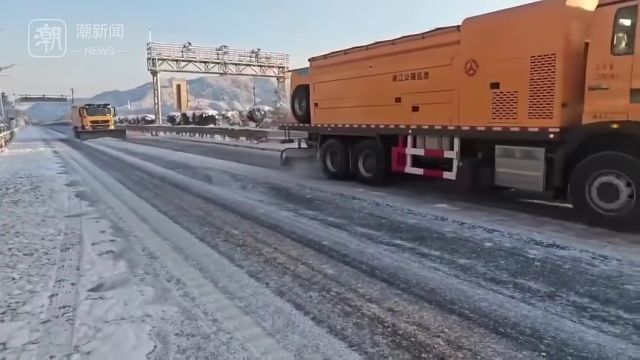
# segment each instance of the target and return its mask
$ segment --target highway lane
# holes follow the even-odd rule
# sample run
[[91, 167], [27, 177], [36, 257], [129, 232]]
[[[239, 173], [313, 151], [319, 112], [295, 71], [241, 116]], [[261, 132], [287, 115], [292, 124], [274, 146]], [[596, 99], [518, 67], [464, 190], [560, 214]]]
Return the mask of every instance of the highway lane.
[[[494, 190], [486, 192], [478, 192], [460, 191], [453, 182], [429, 179], [408, 175], [394, 175], [393, 186], [376, 190], [389, 194], [417, 199], [427, 203], [437, 201], [450, 204], [454, 203], [462, 207], [477, 205], [512, 211], [523, 216], [533, 215], [550, 219], [558, 219], [574, 223], [579, 223], [588, 225], [585, 219], [572, 211], [570, 205], [552, 200], [533, 198], [529, 194], [508, 190]], [[291, 176], [303, 179], [324, 180], [324, 176], [319, 163], [312, 160], [304, 161], [300, 158], [292, 160], [285, 168], [280, 164], [279, 153], [275, 151], [265, 151], [239, 147], [204, 143], [185, 139], [158, 137], [152, 137], [130, 134], [128, 142], [143, 145], [161, 148], [259, 167], [285, 172]], [[357, 192], [361, 185], [345, 183]]]
[[[150, 350], [146, 341], [141, 345], [148, 349], [141, 354], [130, 347], [118, 348], [117, 357], [128, 358], [180, 359], [208, 358], [277, 359], [301, 358], [334, 359], [357, 359], [358, 355], [283, 300], [279, 298], [216, 252], [114, 180], [111, 167], [98, 167], [85, 156], [90, 148], [82, 147], [80, 142], [64, 140], [59, 134], [51, 132], [40, 136], [56, 153], [65, 170], [59, 172], [75, 190], [75, 197], [81, 200], [87, 208], [98, 209], [99, 216], [83, 213], [92, 223], [100, 218], [106, 220], [107, 229], [100, 231], [103, 241], [90, 232], [83, 231], [82, 241], [92, 248], [108, 242], [114, 251], [97, 250], [97, 257], [111, 259], [117, 274], [81, 275], [98, 284], [89, 288], [89, 296], [78, 299], [79, 309], [94, 306], [96, 299], [103, 299], [110, 304], [105, 318], [116, 318], [117, 322], [103, 322], [103, 307], [94, 309], [99, 313], [96, 320], [89, 322], [92, 331], [87, 334], [86, 324], [80, 324], [75, 333], [85, 334], [78, 336], [58, 331], [56, 336], [67, 339], [71, 343], [89, 337], [92, 344], [83, 343], [74, 353], [86, 354], [96, 348], [115, 350], [108, 333], [111, 328], [130, 322], [137, 324], [141, 315], [150, 330], [134, 334], [138, 338], [152, 341]], [[127, 288], [131, 281], [122, 281], [127, 277], [135, 278], [141, 289], [132, 291], [145, 297], [143, 302], [127, 294]], [[119, 311], [112, 299], [114, 291], [127, 297]], [[88, 260], [81, 260], [81, 269], [93, 268], [91, 255]], [[119, 334], [127, 339], [126, 343], [137, 342], [125, 333]], [[119, 312], [133, 314], [127, 317], [117, 318]], [[30, 129], [30, 135], [37, 135], [37, 129]], [[66, 146], [65, 142], [72, 144], [78, 151]], [[46, 333], [56, 334], [56, 326]], [[58, 192], [63, 193], [69, 189], [60, 188]], [[23, 351], [19, 347], [11, 351]]]
[[287, 170], [280, 168], [275, 153], [164, 139], [135, 138], [127, 142], [104, 139], [85, 143], [67, 142], [133, 192], [314, 321], [366, 357], [387, 357], [404, 358], [450, 356], [490, 358], [500, 357], [627, 358], [638, 349], [638, 252], [635, 234], [624, 235], [524, 213], [519, 203], [515, 212], [505, 205], [496, 211], [449, 193], [411, 195], [413, 182], [385, 190], [363, 188], [356, 184], [321, 181], [321, 175], [314, 166]]
[[[85, 156], [169, 218], [215, 250], [360, 353], [370, 357], [406, 357], [435, 356], [524, 357], [552, 355], [564, 358], [623, 356], [638, 350], [638, 261], [632, 256], [615, 240], [628, 239], [599, 229], [595, 231], [561, 223], [547, 225], [544, 219], [513, 217], [510, 231], [489, 215], [472, 221], [478, 209], [458, 209], [451, 218], [431, 208], [421, 208], [396, 196], [354, 188], [349, 184], [317, 182], [307, 177], [161, 149], [109, 139], [83, 144], [72, 142]], [[595, 240], [606, 235], [613, 244], [598, 247]], [[527, 230], [535, 227], [547, 229], [532, 234]], [[204, 151], [208, 145], [197, 145], [198, 151]]]

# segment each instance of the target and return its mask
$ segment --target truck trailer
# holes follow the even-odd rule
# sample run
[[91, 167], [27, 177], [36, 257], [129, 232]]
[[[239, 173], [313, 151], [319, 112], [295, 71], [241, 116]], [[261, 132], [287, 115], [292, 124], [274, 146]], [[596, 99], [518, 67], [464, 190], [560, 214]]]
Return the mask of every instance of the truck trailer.
[[291, 71], [291, 109], [296, 122], [283, 125], [285, 131], [304, 131], [308, 133], [307, 143], [316, 144], [325, 174], [332, 179], [354, 179], [372, 185], [386, 184], [392, 172], [454, 180], [464, 188], [483, 189], [502, 187], [540, 193], [568, 199], [576, 210], [593, 222], [612, 227], [624, 226], [640, 219], [640, 38], [637, 34], [638, 1], [606, 0], [543, 0], [466, 19], [461, 24], [333, 52], [309, 59], [309, 67]]
[[115, 108], [109, 104], [86, 104], [78, 106], [71, 106], [71, 115], [73, 132], [75, 137], [82, 140], [104, 137], [126, 138], [126, 130], [116, 128], [115, 113]]

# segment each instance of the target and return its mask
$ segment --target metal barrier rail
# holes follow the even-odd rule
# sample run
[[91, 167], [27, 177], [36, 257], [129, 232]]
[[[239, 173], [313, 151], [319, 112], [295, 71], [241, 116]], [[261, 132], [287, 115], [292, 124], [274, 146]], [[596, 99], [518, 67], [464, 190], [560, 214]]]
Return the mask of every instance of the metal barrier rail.
[[192, 137], [210, 138], [216, 136], [222, 136], [236, 140], [243, 139], [264, 142], [271, 140], [280, 140], [283, 142], [294, 142], [293, 137], [300, 138], [305, 137], [307, 133], [299, 132], [286, 132], [282, 130], [259, 129], [251, 128], [215, 127], [183, 126], [142, 126], [123, 125], [117, 127], [123, 128], [129, 131], [139, 132], [155, 136], [162, 134], [168, 134]]

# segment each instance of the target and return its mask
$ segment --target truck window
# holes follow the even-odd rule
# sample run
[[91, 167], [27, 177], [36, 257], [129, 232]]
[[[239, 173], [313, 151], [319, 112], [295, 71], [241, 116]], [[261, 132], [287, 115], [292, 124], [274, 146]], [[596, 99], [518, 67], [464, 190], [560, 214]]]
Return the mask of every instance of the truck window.
[[612, 55], [634, 55], [637, 20], [637, 5], [633, 6], [625, 7], [618, 10], [615, 17], [613, 28]]
[[87, 116], [104, 116], [111, 115], [111, 109], [109, 108], [95, 107], [88, 107], [87, 106], [86, 111]]

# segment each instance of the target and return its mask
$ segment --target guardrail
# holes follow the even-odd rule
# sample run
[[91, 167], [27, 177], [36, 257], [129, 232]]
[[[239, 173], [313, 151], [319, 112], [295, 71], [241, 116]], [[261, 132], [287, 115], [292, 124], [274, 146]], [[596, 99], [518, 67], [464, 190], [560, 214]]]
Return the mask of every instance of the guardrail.
[[146, 126], [140, 126], [125, 125], [117, 127], [131, 131], [144, 133], [153, 136], [166, 135], [168, 134], [189, 137], [211, 138], [219, 136], [235, 140], [251, 140], [259, 142], [278, 141], [284, 143], [289, 143], [294, 142], [294, 138], [304, 138], [307, 134], [303, 132], [294, 132], [282, 130], [262, 129], [253, 128], [219, 127], [183, 126], [156, 126], [152, 125]]
[[14, 130], [11, 130], [0, 133], [0, 149], [4, 149], [14, 137], [16, 129], [12, 129]]

